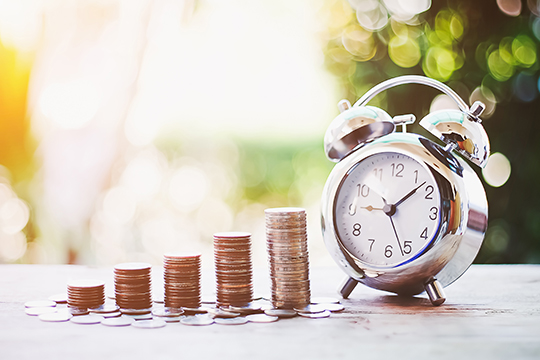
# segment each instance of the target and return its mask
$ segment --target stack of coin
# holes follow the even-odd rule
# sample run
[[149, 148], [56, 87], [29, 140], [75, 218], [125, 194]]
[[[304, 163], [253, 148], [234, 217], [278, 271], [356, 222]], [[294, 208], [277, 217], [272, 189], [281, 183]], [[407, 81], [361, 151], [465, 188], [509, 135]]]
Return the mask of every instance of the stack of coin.
[[216, 278], [216, 302], [219, 307], [226, 306], [243, 306], [251, 302], [253, 296], [252, 273], [251, 250], [251, 234], [246, 232], [221, 232], [214, 234], [214, 254]]
[[115, 295], [116, 304], [123, 310], [137, 310], [150, 309], [152, 305], [151, 292], [151, 265], [146, 263], [123, 263], [115, 266], [114, 269]]
[[201, 254], [164, 254], [164, 286], [165, 290], [164, 297], [164, 303], [166, 308], [179, 308], [183, 307], [194, 308], [198, 308], [201, 304], [200, 284], [201, 274]]
[[306, 221], [306, 211], [301, 208], [285, 208], [265, 209], [267, 248], [270, 268], [272, 305], [276, 308], [285, 308], [289, 309], [306, 306], [310, 303], [309, 263], [308, 258]]
[[104, 304], [105, 298], [104, 290], [105, 286], [104, 282], [97, 280], [76, 280], [68, 282], [67, 286], [68, 306], [81, 309], [96, 308]]

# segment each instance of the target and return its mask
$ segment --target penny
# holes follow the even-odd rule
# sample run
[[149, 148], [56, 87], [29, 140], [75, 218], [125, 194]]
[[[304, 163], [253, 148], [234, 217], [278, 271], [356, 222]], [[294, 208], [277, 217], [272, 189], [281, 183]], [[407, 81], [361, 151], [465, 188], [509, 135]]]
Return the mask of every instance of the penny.
[[264, 311], [266, 315], [272, 316], [276, 316], [280, 318], [291, 318], [297, 316], [297, 312], [293, 310], [287, 309], [269, 309]]

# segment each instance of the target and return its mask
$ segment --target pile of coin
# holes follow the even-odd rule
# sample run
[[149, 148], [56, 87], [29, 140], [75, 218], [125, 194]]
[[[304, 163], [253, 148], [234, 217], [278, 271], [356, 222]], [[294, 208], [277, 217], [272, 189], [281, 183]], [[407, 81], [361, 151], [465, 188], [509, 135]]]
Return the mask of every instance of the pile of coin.
[[198, 308], [201, 304], [200, 286], [201, 274], [201, 254], [174, 254], [170, 253], [164, 255], [164, 303], [166, 308], [179, 308], [183, 307], [194, 308]]
[[305, 209], [299, 208], [285, 207], [283, 208], [273, 208], [265, 210], [267, 249], [270, 269], [272, 305], [276, 308], [302, 308], [310, 303], [310, 290], [306, 219]]
[[151, 290], [151, 265], [146, 263], [123, 263], [115, 266], [114, 271], [115, 296], [116, 304], [126, 313], [131, 311], [135, 313], [143, 311], [149, 311], [152, 305]]
[[69, 307], [79, 309], [97, 308], [104, 304], [105, 298], [105, 283], [98, 280], [74, 280], [67, 283], [67, 302]]
[[252, 273], [251, 250], [251, 234], [246, 232], [222, 232], [214, 234], [214, 252], [216, 283], [216, 301], [218, 306], [242, 306], [251, 302], [253, 296]]

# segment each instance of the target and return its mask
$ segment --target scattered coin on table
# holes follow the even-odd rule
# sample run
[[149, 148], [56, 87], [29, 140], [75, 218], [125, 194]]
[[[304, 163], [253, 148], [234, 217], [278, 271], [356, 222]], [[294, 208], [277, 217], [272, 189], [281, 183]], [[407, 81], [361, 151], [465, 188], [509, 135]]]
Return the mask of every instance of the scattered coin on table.
[[70, 319], [70, 322], [77, 324], [86, 325], [99, 324], [105, 319], [101, 316], [95, 315], [85, 315], [81, 316], [75, 316]]
[[216, 324], [225, 325], [242, 325], [247, 323], [249, 321], [244, 317], [237, 317], [235, 318], [215, 318], [214, 321]]
[[153, 329], [165, 327], [167, 323], [164, 320], [160, 319], [154, 319], [150, 320], [146, 320], [136, 321], [131, 324], [131, 326], [138, 328], [147, 329]]
[[211, 325], [214, 323], [214, 319], [206, 315], [201, 316], [199, 315], [195, 315], [191, 316], [187, 316], [180, 321], [182, 324], [192, 326], [206, 326]]
[[132, 324], [135, 320], [122, 316], [121, 317], [107, 318], [103, 319], [101, 322], [102, 325], [114, 327], [119, 327], [128, 326]]
[[48, 313], [42, 314], [38, 316], [40, 320], [47, 322], [61, 322], [68, 321], [73, 317], [69, 312], [65, 311], [61, 311], [61, 312]]
[[279, 317], [275, 316], [270, 316], [266, 314], [254, 314], [250, 315], [247, 315], [246, 318], [249, 322], [260, 323], [267, 323], [274, 322], [279, 320]]
[[24, 304], [26, 308], [37, 307], [56, 307], [56, 302], [51, 300], [38, 300], [34, 301], [28, 301]]

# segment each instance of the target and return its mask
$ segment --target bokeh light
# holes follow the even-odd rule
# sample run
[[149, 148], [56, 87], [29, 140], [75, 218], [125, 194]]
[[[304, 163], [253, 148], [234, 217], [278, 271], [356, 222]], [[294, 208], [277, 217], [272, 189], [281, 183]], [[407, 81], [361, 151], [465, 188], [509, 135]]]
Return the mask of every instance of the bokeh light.
[[537, 98], [538, 92], [537, 83], [536, 78], [524, 72], [522, 72], [513, 78], [513, 92], [516, 97], [521, 101], [526, 102], [530, 102]]
[[485, 105], [485, 109], [480, 117], [483, 119], [487, 119], [491, 117], [494, 113], [496, 109], [497, 101], [496, 97], [490, 89], [486, 86], [480, 86], [472, 91], [469, 99], [469, 103], [472, 104], [477, 101], [481, 102]]
[[521, 0], [497, 0], [497, 4], [500, 10], [507, 15], [512, 16], [519, 16], [521, 12], [522, 8]]
[[510, 162], [504, 154], [495, 152], [489, 157], [487, 165], [482, 169], [482, 173], [485, 181], [492, 187], [499, 187], [505, 184], [508, 180], [510, 176], [511, 172], [511, 166]]

